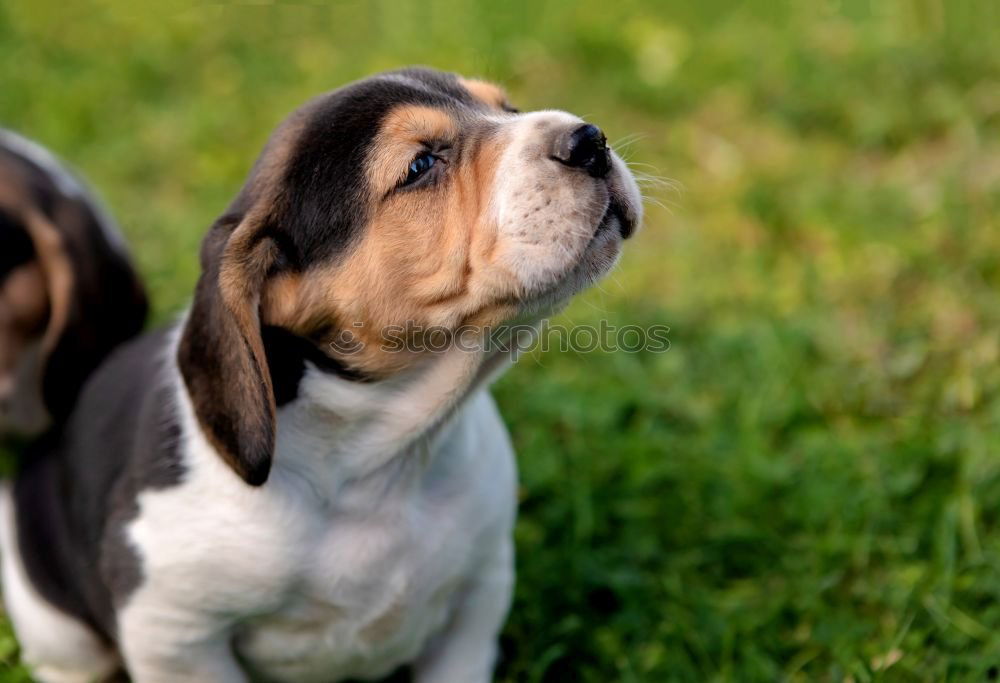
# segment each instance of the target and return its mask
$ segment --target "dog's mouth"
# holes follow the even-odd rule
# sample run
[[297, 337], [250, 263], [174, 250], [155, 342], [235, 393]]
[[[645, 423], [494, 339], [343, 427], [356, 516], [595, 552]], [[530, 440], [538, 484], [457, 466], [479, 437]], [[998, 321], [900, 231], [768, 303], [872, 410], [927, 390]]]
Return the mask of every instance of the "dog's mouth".
[[621, 240], [628, 239], [636, 230], [636, 219], [623, 202], [616, 197], [612, 197], [602, 217], [598, 223], [587, 245], [578, 259], [559, 279], [543, 289], [520, 299], [521, 306], [527, 305], [530, 310], [542, 308], [554, 311], [562, 307], [570, 298], [598, 280], [614, 266], [620, 253]]
[[629, 217], [629, 214], [624, 205], [617, 197], [612, 197], [604, 214], [599, 222], [594, 235], [594, 238], [609, 230], [616, 230], [624, 240], [632, 236], [635, 230], [635, 220]]
[[599, 222], [591, 240], [591, 245], [606, 232], [615, 231], [624, 239], [631, 237], [635, 230], [635, 220], [629, 217], [629, 213], [623, 203], [617, 197], [612, 197], [605, 212]]

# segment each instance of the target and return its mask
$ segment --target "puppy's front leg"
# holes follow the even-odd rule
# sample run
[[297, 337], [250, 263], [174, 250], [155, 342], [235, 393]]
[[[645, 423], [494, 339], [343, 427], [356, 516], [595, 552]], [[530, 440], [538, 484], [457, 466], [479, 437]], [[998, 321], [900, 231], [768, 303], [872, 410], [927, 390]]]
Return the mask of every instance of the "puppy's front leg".
[[122, 649], [126, 667], [133, 683], [188, 683], [196, 681], [208, 683], [247, 683], [248, 679], [241, 669], [234, 656], [228, 629], [210, 629], [207, 624], [192, 624], [190, 620], [176, 620], [165, 618], [166, 614], [153, 612], [139, 613], [128, 610], [120, 624], [122, 639]]
[[445, 631], [436, 638], [414, 666], [414, 683], [485, 683], [491, 680], [497, 653], [497, 638], [509, 609], [514, 580], [513, 551], [513, 540], [507, 535], [484, 565], [480, 574], [471, 578]]

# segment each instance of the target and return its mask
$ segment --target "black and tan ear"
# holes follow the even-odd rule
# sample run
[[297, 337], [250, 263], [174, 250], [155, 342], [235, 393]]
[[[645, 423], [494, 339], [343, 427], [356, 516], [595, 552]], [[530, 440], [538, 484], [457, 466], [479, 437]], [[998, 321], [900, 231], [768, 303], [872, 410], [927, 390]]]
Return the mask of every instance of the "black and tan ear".
[[221, 218], [205, 238], [202, 249], [202, 273], [196, 289], [194, 301], [180, 341], [178, 362], [198, 420], [209, 440], [233, 470], [248, 484], [259, 487], [268, 479], [274, 449], [276, 408], [271, 378], [263, 346], [259, 313], [261, 294], [266, 276], [276, 257], [276, 247], [271, 239], [265, 236], [251, 217], [235, 226]]
[[41, 342], [43, 363], [42, 394], [47, 410], [58, 423], [71, 412], [81, 388], [91, 373], [115, 347], [139, 333], [144, 325], [147, 311], [147, 302], [143, 286], [124, 251], [109, 244], [95, 216], [84, 206], [64, 203], [58, 207], [56, 216], [51, 220], [34, 207], [23, 208], [22, 219], [35, 248], [37, 262], [44, 274], [48, 304], [48, 320]]
[[34, 246], [37, 262], [44, 276], [48, 301], [48, 321], [41, 342], [42, 353], [46, 356], [51, 356], [66, 328], [70, 315], [74, 285], [74, 274], [70, 258], [63, 239], [56, 227], [42, 214], [34, 208], [28, 208], [23, 214], [25, 228]]
[[[44, 152], [39, 153], [33, 144], [0, 130], [0, 233], [0, 273], [21, 275], [3, 295], [21, 306], [29, 301], [28, 295], [40, 322], [29, 330], [30, 336], [20, 335], [28, 344], [0, 349], [5, 365], [15, 369], [15, 404], [29, 396], [56, 424], [68, 417], [87, 378], [113, 349], [142, 330], [147, 310], [145, 291], [112, 220], [65, 169], [51, 167]], [[25, 289], [26, 275], [33, 276], [34, 292]], [[69, 195], [64, 192], [64, 181], [75, 187]]]
[[47, 217], [32, 205], [15, 207], [16, 213], [6, 206], [0, 213], [0, 228], [3, 232], [2, 243], [6, 250], [0, 257], [0, 350], [0, 397], [4, 428], [28, 435], [39, 433], [58, 416], [45, 397], [44, 385], [48, 361], [66, 329], [70, 313], [75, 277], [62, 235]]

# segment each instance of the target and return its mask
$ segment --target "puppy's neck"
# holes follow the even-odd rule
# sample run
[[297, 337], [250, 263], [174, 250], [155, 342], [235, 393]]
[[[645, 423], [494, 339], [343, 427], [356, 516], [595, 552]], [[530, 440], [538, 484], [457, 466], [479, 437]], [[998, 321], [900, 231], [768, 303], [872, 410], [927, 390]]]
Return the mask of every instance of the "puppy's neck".
[[471, 395], [501, 373], [512, 361], [508, 352], [451, 349], [430, 355], [414, 367], [386, 380], [368, 383], [352, 381], [308, 362], [300, 382], [297, 398], [279, 409], [275, 468], [303, 469], [309, 477], [329, 479], [328, 484], [335, 487], [393, 468], [419, 469], [430, 464], [435, 454], [435, 444]]

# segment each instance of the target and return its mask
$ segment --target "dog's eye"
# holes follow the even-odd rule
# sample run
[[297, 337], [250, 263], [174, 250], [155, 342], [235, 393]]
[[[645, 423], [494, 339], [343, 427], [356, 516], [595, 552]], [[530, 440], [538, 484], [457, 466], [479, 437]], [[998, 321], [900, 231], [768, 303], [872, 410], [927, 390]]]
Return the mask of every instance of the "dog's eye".
[[403, 183], [404, 186], [409, 185], [415, 182], [427, 173], [435, 164], [438, 160], [436, 156], [428, 152], [423, 152], [413, 159], [409, 167], [407, 175]]

